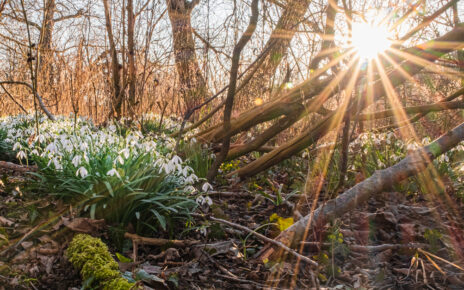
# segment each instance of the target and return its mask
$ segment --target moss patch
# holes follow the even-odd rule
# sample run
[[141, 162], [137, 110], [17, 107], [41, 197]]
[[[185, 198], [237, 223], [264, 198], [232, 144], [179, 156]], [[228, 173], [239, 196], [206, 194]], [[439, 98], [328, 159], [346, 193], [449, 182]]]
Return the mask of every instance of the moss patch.
[[129, 282], [125, 279], [121, 277], [116, 261], [112, 257], [106, 245], [100, 239], [91, 237], [90, 235], [83, 234], [79, 234], [74, 237], [67, 250], [66, 255], [75, 268], [79, 270], [83, 279], [89, 288], [90, 287], [100, 289], [117, 289], [121, 290], [130, 289], [136, 284]]

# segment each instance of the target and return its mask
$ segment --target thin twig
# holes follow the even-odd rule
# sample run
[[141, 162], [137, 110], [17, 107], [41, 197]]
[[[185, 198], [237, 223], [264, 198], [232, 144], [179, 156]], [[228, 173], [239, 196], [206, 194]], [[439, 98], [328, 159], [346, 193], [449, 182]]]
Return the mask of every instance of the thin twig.
[[264, 241], [274, 245], [282, 249], [301, 260], [313, 266], [318, 266], [318, 263], [305, 256], [302, 255], [280, 242], [267, 237], [259, 233], [244, 226], [225, 220], [217, 218], [211, 216], [207, 216], [196, 214], [192, 214], [192, 216], [203, 218], [206, 218], [213, 221], [225, 224], [232, 227], [242, 230], [251, 234], [255, 236]]

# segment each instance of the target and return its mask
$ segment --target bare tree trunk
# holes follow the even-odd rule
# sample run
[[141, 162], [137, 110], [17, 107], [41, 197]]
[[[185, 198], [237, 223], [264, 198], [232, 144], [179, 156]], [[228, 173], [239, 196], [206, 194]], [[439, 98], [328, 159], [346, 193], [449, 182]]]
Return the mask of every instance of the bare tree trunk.
[[53, 63], [52, 40], [53, 32], [55, 23], [54, 18], [56, 6], [55, 0], [46, 0], [44, 10], [44, 15], [42, 27], [39, 44], [39, 59], [38, 63], [39, 67], [38, 81], [42, 81], [42, 91], [49, 93], [53, 85]]
[[134, 31], [135, 22], [134, 15], [133, 0], [128, 0], [127, 8], [128, 18], [127, 17], [128, 25], [128, 60], [129, 64], [128, 77], [128, 83], [129, 89], [128, 96], [129, 112], [131, 117], [135, 117], [136, 95], [136, 77], [135, 54]]
[[173, 46], [174, 50], [176, 67], [180, 83], [180, 88], [182, 92], [187, 111], [201, 103], [206, 98], [207, 90], [206, 82], [200, 71], [195, 51], [195, 43], [193, 37], [193, 30], [191, 24], [191, 13], [193, 9], [199, 2], [199, 0], [187, 1], [189, 0], [167, 0], [168, 13], [171, 24], [173, 37]]
[[111, 64], [112, 72], [112, 84], [113, 88], [112, 105], [110, 116], [116, 114], [117, 119], [121, 117], [122, 109], [123, 97], [123, 93], [120, 86], [120, 66], [113, 34], [112, 27], [110, 12], [110, 8], [107, 0], [102, 0], [104, 5], [104, 9], [107, 33], [110, 46], [111, 59], [112, 65]]
[[[230, 122], [235, 94], [236, 89], [239, 64], [241, 52], [255, 31], [259, 15], [258, 4], [258, 0], [253, 0], [251, 7], [252, 13], [249, 24], [247, 28], [234, 48], [232, 59], [232, 65], [231, 69], [228, 93], [226, 99], [224, 113], [224, 129], [227, 133], [230, 129]], [[216, 177], [219, 167], [225, 159], [229, 151], [231, 134], [227, 134], [223, 139], [221, 150], [211, 167], [208, 173], [208, 180], [212, 180]]]
[[[266, 53], [260, 68], [249, 82], [241, 95], [248, 94], [244, 92], [251, 92], [255, 96], [262, 96], [268, 90], [267, 86], [274, 75], [277, 69], [286, 55], [291, 42], [311, 2], [310, 0], [290, 0], [285, 6], [283, 12], [263, 49]], [[248, 95], [247, 99], [251, 98]]]
[[[347, 213], [366, 201], [374, 194], [379, 193], [390, 188], [395, 184], [424, 170], [430, 165], [432, 160], [451, 149], [464, 139], [464, 122], [451, 131], [447, 133], [428, 145], [412, 153], [398, 163], [386, 169], [376, 171], [372, 176], [359, 183], [336, 198], [329, 201], [294, 224], [280, 234], [276, 240], [288, 245], [294, 245], [300, 241], [305, 240], [309, 229], [322, 226], [328, 222]], [[275, 252], [271, 247], [263, 251], [261, 258], [275, 257]]]

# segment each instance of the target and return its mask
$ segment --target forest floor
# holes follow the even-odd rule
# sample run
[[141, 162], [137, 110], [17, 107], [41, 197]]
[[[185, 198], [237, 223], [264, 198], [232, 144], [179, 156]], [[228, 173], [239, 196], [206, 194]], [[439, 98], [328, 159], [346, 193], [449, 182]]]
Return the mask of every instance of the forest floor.
[[[308, 289], [316, 279], [321, 288], [340, 289], [425, 289], [464, 289], [464, 270], [458, 265], [463, 265], [464, 249], [464, 234], [460, 228], [460, 221], [453, 217], [464, 217], [464, 205], [459, 200], [448, 200], [446, 204], [436, 201], [444, 199], [428, 198], [420, 195], [407, 197], [402, 193], [386, 192], [369, 200], [367, 204], [346, 215], [326, 228], [324, 234], [310, 233], [301, 253], [316, 260], [321, 265], [316, 274], [310, 267], [287, 256], [278, 261], [268, 261], [264, 263], [252, 257], [264, 246], [261, 240], [240, 230], [195, 217], [195, 225], [208, 225], [209, 232], [206, 237], [196, 229], [184, 234], [183, 239], [196, 240], [200, 242], [194, 246], [173, 248], [139, 244], [135, 257], [130, 240], [126, 240], [122, 255], [132, 260], [119, 263], [121, 272], [144, 270], [147, 289], [256, 289], [268, 288], [285, 289], [291, 288]], [[64, 253], [69, 242], [76, 232], [85, 232], [101, 238], [108, 244], [113, 254], [117, 253], [116, 246], [109, 242], [112, 235], [110, 228], [98, 221], [73, 217], [69, 212], [65, 215], [58, 215], [67, 207], [49, 198], [40, 198], [23, 190], [25, 179], [22, 173], [3, 171], [0, 187], [0, 289], [80, 289], [82, 284], [79, 274], [67, 260]], [[237, 184], [217, 189], [211, 196], [214, 205], [207, 211], [216, 217], [253, 229], [268, 223], [273, 214], [283, 217], [292, 216], [294, 204], [298, 201], [298, 195], [278, 206], [262, 196], [243, 190], [241, 184]], [[277, 235], [279, 230], [270, 226], [263, 226], [260, 232], [270, 237]], [[9, 244], [8, 251], [4, 246]]]

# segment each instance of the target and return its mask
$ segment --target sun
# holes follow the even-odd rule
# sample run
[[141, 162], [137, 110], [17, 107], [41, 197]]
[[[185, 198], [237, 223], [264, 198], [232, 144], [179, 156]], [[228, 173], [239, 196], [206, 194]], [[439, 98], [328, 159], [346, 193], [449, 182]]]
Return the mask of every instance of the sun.
[[360, 58], [365, 59], [372, 59], [376, 57], [381, 53], [385, 51], [390, 47], [392, 43], [389, 37], [388, 29], [386, 27], [373, 25], [363, 22], [359, 23], [353, 23], [352, 32], [351, 44], [356, 51]]

